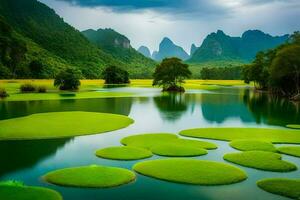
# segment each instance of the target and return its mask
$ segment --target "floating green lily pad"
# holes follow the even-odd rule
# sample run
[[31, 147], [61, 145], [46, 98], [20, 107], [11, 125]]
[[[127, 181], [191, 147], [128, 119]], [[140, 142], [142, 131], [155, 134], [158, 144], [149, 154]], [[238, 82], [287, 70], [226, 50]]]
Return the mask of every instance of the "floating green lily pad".
[[127, 127], [128, 126], [133, 123], [133, 120], [125, 116], [112, 114], [91, 112], [53, 112], [49, 113], [35, 114], [24, 117], [17, 118], [5, 120], [0, 121], [0, 140], [27, 139], [37, 139], [58, 138], [101, 133], [115, 130]]
[[20, 186], [6, 185], [1, 185], [0, 183], [0, 199], [3, 200], [62, 200], [62, 199], [61, 195], [57, 192], [53, 190], [45, 188], [39, 187]]
[[267, 179], [261, 180], [257, 182], [258, 187], [259, 187], [264, 190], [271, 193], [287, 197], [294, 199], [300, 199], [300, 179], [293, 179], [275, 178], [270, 178], [272, 179]]
[[63, 169], [51, 172], [47, 174], [43, 177], [47, 182], [58, 185], [73, 187], [98, 188], [103, 188], [119, 186], [130, 182], [135, 180], [135, 174], [131, 171], [126, 169], [96, 165], [91, 165], [93, 166], [88, 166]]
[[207, 153], [207, 151], [205, 149], [192, 147], [186, 145], [168, 144], [161, 144], [163, 145], [158, 145], [151, 148], [151, 150], [154, 154], [162, 156], [177, 157], [188, 157], [206, 155]]
[[269, 142], [257, 140], [235, 140], [230, 142], [230, 146], [238, 150], [243, 151], [255, 151], [253, 150], [261, 151], [265, 151], [276, 152], [277, 150], [273, 144]]
[[279, 147], [278, 150], [281, 153], [286, 154], [291, 156], [300, 157], [300, 146], [281, 146], [283, 147]]
[[174, 159], [169, 159], [153, 160], [141, 162], [134, 165], [133, 169], [139, 173], [147, 176], [167, 181], [180, 183], [202, 185], [218, 185], [231, 184], [243, 181], [247, 178], [246, 173], [242, 170], [236, 167], [231, 165], [218, 162], [210, 161], [206, 161], [193, 159], [173, 158]]
[[146, 149], [139, 148], [135, 147], [124, 146], [122, 147], [110, 147], [98, 150], [96, 153], [97, 156], [100, 157], [108, 159], [121, 160], [135, 160], [147, 158], [152, 156], [152, 152]]
[[293, 171], [297, 169], [297, 167], [292, 163], [285, 161], [281, 160], [281, 155], [276, 153], [263, 151], [244, 151], [246, 152], [233, 153], [229, 153], [224, 155], [224, 159], [227, 161], [244, 166], [267, 171], [286, 172]]
[[254, 128], [199, 128], [195, 129], [184, 130], [180, 132], [180, 135], [190, 137], [211, 139], [228, 141], [237, 140], [246, 140], [250, 139], [261, 140], [267, 141], [273, 143], [285, 143], [300, 144], [300, 130], [284, 129], [276, 129]]
[[130, 136], [126, 137], [121, 140], [121, 143], [128, 146], [135, 146], [149, 149], [155, 146], [168, 144], [181, 145], [197, 148], [208, 149], [215, 149], [218, 147], [214, 144], [209, 142], [197, 140], [183, 139], [179, 138], [177, 135], [168, 133], [150, 133], [148, 134], [142, 134]]
[[298, 124], [290, 124], [286, 126], [287, 128], [296, 129], [300, 129], [300, 125]]

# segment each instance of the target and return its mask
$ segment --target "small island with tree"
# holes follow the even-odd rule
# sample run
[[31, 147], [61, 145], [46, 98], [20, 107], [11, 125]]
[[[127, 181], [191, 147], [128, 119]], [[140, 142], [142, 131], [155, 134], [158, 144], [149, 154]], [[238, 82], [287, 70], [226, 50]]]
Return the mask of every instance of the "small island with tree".
[[183, 63], [181, 59], [174, 57], [172, 58], [165, 58], [156, 68], [154, 74], [153, 86], [161, 86], [163, 87], [163, 91], [172, 92], [185, 92], [184, 86], [183, 88], [182, 85], [183, 84], [185, 79], [189, 78], [192, 74], [188, 67], [189, 67], [187, 64]]

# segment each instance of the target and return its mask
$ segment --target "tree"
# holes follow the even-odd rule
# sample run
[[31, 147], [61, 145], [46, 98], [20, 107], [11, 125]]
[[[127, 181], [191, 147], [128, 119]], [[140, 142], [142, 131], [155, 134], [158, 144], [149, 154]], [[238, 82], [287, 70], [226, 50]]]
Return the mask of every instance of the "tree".
[[40, 62], [42, 61], [37, 60], [33, 60], [29, 65], [29, 68], [31, 73], [31, 77], [37, 79], [43, 78], [44, 77], [43, 74], [44, 65]]
[[125, 84], [130, 83], [129, 77], [129, 73], [127, 71], [115, 66], [110, 66], [105, 69], [104, 70], [102, 74], [104, 81], [105, 79], [105, 84]]
[[184, 88], [180, 84], [184, 83], [184, 79], [188, 78], [192, 75], [191, 71], [187, 68], [190, 67], [186, 64], [182, 63], [182, 60], [178, 59], [180, 58], [167, 58], [165, 59], [156, 67], [155, 72], [153, 76], [154, 76], [153, 86], [163, 86], [163, 91], [175, 91], [184, 92]]
[[82, 75], [80, 70], [73, 68], [67, 68], [65, 69], [64, 69], [55, 77], [54, 86], [60, 88], [60, 90], [77, 90], [79, 87], [81, 83], [80, 82]]

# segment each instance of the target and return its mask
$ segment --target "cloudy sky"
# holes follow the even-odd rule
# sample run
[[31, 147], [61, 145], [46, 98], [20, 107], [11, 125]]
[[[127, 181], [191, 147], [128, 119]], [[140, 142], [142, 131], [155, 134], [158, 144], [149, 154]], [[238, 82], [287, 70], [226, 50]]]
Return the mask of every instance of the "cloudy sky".
[[188, 53], [193, 42], [199, 47], [206, 35], [219, 29], [232, 36], [240, 36], [245, 30], [254, 29], [259, 29], [272, 35], [281, 35], [294, 32], [296, 30], [300, 30], [300, 0], [39, 0], [55, 10], [67, 22], [79, 30], [105, 28], [112, 28], [128, 37], [131, 41], [132, 46], [136, 48], [142, 45], [148, 46], [152, 51], [158, 49], [158, 46], [163, 37], [167, 36], [175, 43], [182, 46]]

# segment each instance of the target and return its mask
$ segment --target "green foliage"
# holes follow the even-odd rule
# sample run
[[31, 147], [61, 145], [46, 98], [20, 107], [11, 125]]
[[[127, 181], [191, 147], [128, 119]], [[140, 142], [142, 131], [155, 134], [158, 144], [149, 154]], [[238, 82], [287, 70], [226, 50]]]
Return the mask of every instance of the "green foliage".
[[23, 93], [32, 93], [36, 91], [36, 86], [31, 84], [32, 83], [24, 83], [26, 84], [22, 84], [20, 87], [20, 91]]
[[63, 169], [51, 172], [42, 177], [48, 182], [58, 185], [73, 187], [94, 188], [101, 188], [114, 187], [129, 183], [135, 179], [135, 174], [132, 172], [126, 169], [96, 165], [87, 166], [70, 168]]
[[102, 149], [96, 151], [96, 155], [99, 157], [108, 159], [119, 160], [137, 160], [151, 157], [153, 155], [151, 151], [141, 148], [133, 147], [125, 146], [127, 147], [122, 146], [124, 147], [110, 147]]
[[212, 80], [240, 80], [242, 79], [241, 75], [242, 69], [243, 68], [239, 66], [237, 67], [227, 67], [221, 68], [217, 67], [211, 68], [205, 67], [201, 69], [201, 78], [205, 80], [209, 79]]
[[166, 91], [170, 91], [174, 90], [174, 91], [178, 90], [182, 90], [181, 84], [184, 83], [184, 79], [188, 78], [192, 75], [191, 74], [190, 70], [188, 69], [189, 65], [182, 63], [181, 59], [175, 58], [166, 58], [156, 67], [154, 75], [153, 85], [163, 86], [163, 90]]
[[0, 88], [0, 99], [3, 99], [9, 96], [9, 95], [5, 89], [4, 88]]
[[257, 54], [256, 58], [252, 64], [246, 65], [243, 71], [244, 73], [244, 78], [245, 82], [255, 81], [254, 82], [257, 88], [271, 91], [273, 93], [278, 95], [296, 98], [300, 95], [300, 56], [299, 58], [300, 50], [300, 32], [295, 32], [291, 37], [290, 42], [280, 46], [275, 49], [272, 49], [266, 52], [261, 52]]
[[55, 77], [54, 86], [60, 88], [60, 90], [77, 90], [79, 87], [81, 83], [80, 82], [82, 75], [80, 70], [73, 68], [67, 68], [65, 69], [64, 69]]
[[37, 92], [40, 93], [46, 93], [47, 92], [47, 88], [44, 86], [38, 86], [37, 88]]
[[276, 178], [272, 178], [270, 179], [264, 179], [257, 182], [258, 187], [259, 187], [264, 190], [271, 193], [287, 197], [294, 199], [300, 199], [300, 179], [296, 179]]
[[279, 154], [271, 152], [263, 151], [244, 151], [246, 152], [236, 153], [229, 153], [224, 155], [224, 159], [227, 161], [244, 166], [257, 169], [269, 171], [282, 172], [286, 172], [293, 171], [297, 170], [297, 166], [292, 163], [285, 161], [281, 160], [282, 156]]
[[136, 171], [144, 175], [163, 180], [187, 184], [204, 185], [223, 185], [236, 183], [245, 180], [247, 177], [246, 173], [238, 168], [231, 165], [226, 164], [218, 162], [198, 160], [194, 159], [186, 159], [175, 158], [171, 159], [166, 159], [146, 161], [135, 164], [133, 168]]
[[38, 60], [34, 60], [30, 62], [29, 67], [31, 73], [31, 77], [36, 79], [45, 78], [45, 75], [44, 77], [43, 73], [45, 66], [41, 63], [42, 62]]
[[106, 68], [105, 68], [103, 72], [102, 73], [103, 79], [105, 80], [105, 84], [126, 84], [130, 83], [129, 77], [129, 73], [127, 71], [115, 66], [110, 66]]

